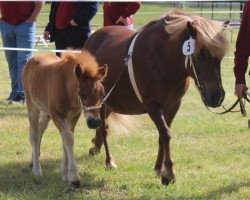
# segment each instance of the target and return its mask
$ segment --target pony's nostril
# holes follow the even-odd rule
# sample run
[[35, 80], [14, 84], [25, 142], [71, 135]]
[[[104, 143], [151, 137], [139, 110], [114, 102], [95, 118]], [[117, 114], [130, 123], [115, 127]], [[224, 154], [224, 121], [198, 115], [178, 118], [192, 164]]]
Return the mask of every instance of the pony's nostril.
[[100, 126], [102, 122], [101, 119], [97, 119], [96, 122], [96, 127], [99, 127]]

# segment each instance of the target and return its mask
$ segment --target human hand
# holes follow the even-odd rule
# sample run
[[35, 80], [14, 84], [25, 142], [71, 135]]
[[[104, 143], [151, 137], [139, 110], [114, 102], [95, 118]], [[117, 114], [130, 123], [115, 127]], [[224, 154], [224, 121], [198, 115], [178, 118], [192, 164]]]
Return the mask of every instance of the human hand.
[[70, 25], [74, 26], [78, 26], [78, 25], [73, 19], [70, 21]]
[[120, 22], [126, 26], [130, 26], [130, 22], [129, 18], [123, 18], [121, 15], [116, 22], [117, 25], [119, 22]]
[[48, 31], [44, 31], [44, 32], [43, 36], [45, 40], [49, 40], [50, 36], [50, 32]]
[[245, 90], [246, 92], [248, 88], [247, 88], [246, 84], [236, 84], [235, 87], [235, 92], [236, 96], [241, 98], [244, 97]]

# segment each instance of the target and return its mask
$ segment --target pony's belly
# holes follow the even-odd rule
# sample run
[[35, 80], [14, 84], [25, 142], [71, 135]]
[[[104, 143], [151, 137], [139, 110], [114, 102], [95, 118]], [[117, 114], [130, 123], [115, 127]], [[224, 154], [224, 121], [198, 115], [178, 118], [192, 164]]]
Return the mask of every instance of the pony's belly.
[[119, 114], [130, 115], [136, 115], [143, 114], [147, 113], [145, 108], [144, 107], [141, 103], [131, 103], [131, 101], [115, 103], [118, 101], [115, 101], [111, 102], [106, 104], [106, 105], [110, 110]]

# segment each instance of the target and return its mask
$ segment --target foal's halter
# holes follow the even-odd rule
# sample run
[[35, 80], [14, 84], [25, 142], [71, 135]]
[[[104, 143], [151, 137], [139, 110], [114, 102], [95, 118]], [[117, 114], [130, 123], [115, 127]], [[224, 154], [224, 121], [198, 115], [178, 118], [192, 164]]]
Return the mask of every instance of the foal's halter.
[[96, 109], [100, 109], [102, 106], [103, 102], [100, 103], [100, 105], [94, 106], [86, 106], [84, 105], [82, 100], [80, 96], [78, 94], [78, 99], [81, 105], [81, 107], [82, 107], [84, 112], [85, 112]]

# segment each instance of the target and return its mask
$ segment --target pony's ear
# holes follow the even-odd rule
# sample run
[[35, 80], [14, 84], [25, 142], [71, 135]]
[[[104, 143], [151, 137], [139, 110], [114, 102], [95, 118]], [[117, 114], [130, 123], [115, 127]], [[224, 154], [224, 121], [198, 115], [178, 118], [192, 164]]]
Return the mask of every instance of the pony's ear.
[[81, 67], [79, 63], [77, 63], [77, 65], [75, 67], [75, 74], [78, 79], [80, 79], [82, 75], [83, 72]]
[[189, 33], [192, 38], [196, 38], [196, 28], [194, 22], [192, 22], [188, 21], [187, 24], [187, 29]]
[[104, 81], [107, 75], [108, 70], [108, 66], [106, 63], [104, 66], [98, 69], [98, 78], [102, 83]]

